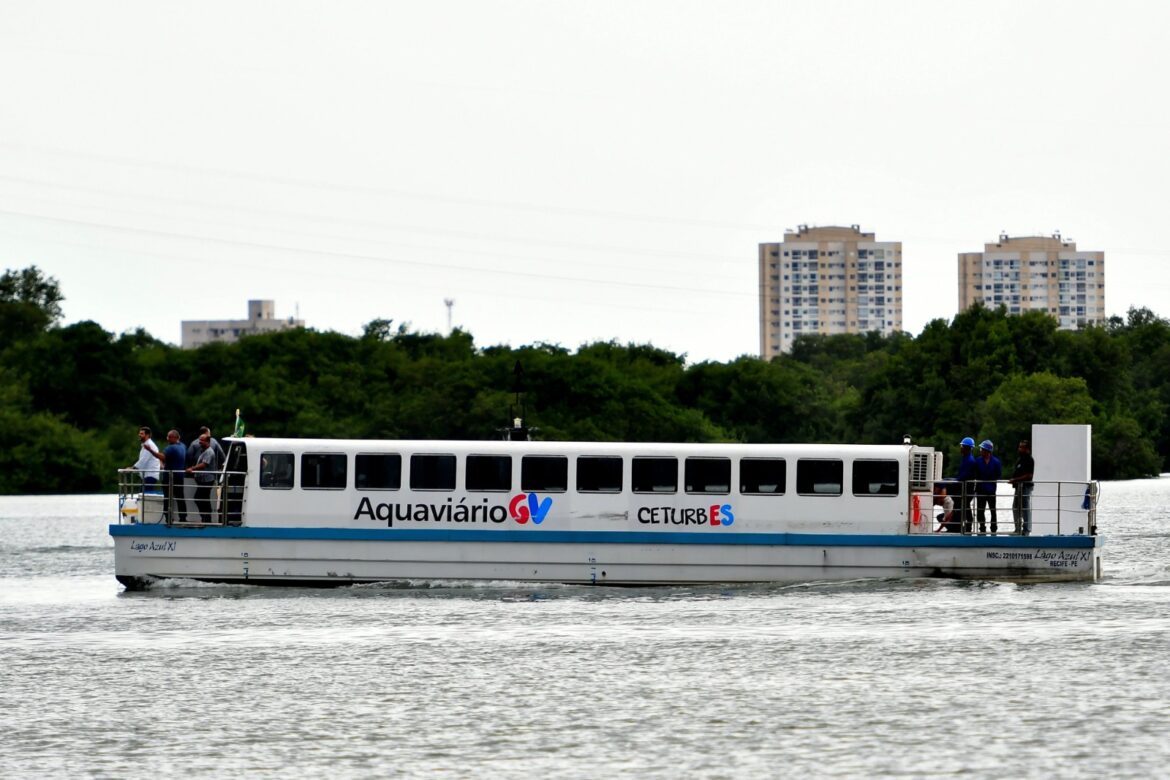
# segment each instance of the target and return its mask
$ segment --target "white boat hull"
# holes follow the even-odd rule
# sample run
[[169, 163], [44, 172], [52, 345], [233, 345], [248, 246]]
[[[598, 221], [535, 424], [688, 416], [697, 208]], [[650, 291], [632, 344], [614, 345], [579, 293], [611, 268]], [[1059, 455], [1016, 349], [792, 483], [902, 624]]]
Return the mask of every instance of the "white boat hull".
[[626, 585], [817, 581], [866, 578], [950, 577], [1026, 581], [1094, 581], [1100, 577], [1100, 536], [999, 537], [831, 534], [740, 534], [713, 543], [682, 534], [568, 532], [518, 540], [505, 533], [484, 531], [353, 531], [330, 529], [181, 528], [136, 524], [110, 526], [115, 542], [116, 577], [129, 588], [142, 588], [155, 579], [179, 578], [213, 582], [329, 586], [388, 581], [437, 580], [481, 580]]

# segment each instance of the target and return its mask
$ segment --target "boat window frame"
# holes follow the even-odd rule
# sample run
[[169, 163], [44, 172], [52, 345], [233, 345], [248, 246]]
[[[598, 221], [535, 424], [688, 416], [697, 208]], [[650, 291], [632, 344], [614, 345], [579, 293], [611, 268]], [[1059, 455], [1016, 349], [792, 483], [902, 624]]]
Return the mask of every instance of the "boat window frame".
[[[679, 491], [679, 458], [675, 456], [634, 456], [631, 460], [631, 492], [640, 495], [676, 495]], [[673, 480], [669, 489], [658, 489], [657, 484], [648, 490], [639, 488], [638, 483], [639, 464], [647, 465], [651, 462], [658, 462], [663, 463], [668, 461], [674, 464], [673, 473]], [[657, 473], [650, 476], [658, 476]]]
[[[301, 489], [313, 491], [322, 490], [331, 491], [344, 490], [348, 488], [349, 475], [348, 462], [348, 453], [328, 452], [317, 452], [305, 451], [300, 454], [301, 475], [299, 484]], [[310, 473], [305, 461], [309, 458], [329, 458], [336, 462], [339, 458], [342, 465], [341, 484], [317, 485], [305, 485], [305, 478]]]
[[[259, 482], [259, 487], [264, 490], [294, 490], [296, 483], [296, 474], [297, 468], [296, 453], [291, 451], [262, 451], [260, 455], [260, 468], [258, 472]], [[271, 479], [275, 471], [275, 463], [271, 463], [273, 467], [266, 472], [264, 468], [264, 458], [272, 458], [276, 456], [288, 457], [292, 469], [288, 472], [288, 484], [265, 484], [265, 474]]]
[[[744, 456], [739, 458], [739, 491], [741, 495], [760, 496], [784, 496], [787, 491], [787, 457], [766, 457]], [[769, 492], [760, 490], [747, 490], [744, 481], [744, 463], [778, 463], [780, 480], [776, 483], [778, 490]], [[756, 486], [762, 483], [757, 479]]]
[[[569, 457], [564, 455], [527, 454], [521, 456], [521, 492], [564, 493], [568, 491], [569, 467], [568, 469]], [[526, 465], [530, 462], [558, 462], [562, 468], [557, 476], [561, 479], [557, 484], [551, 486], [546, 482], [536, 484], [528, 480]], [[541, 469], [542, 475], [549, 472], [542, 467]]]
[[[511, 492], [513, 480], [513, 459], [511, 455], [476, 453], [469, 453], [464, 456], [464, 487], [467, 492], [484, 493], [500, 493]], [[473, 470], [472, 464], [473, 460], [477, 463], [481, 461], [492, 461], [498, 464], [506, 464], [506, 475], [487, 471], [492, 477], [506, 477], [506, 482], [495, 482], [493, 486], [486, 487], [478, 486], [472, 487], [471, 480], [474, 472], [475, 479], [483, 478], [478, 466]]]
[[[455, 453], [447, 452], [417, 452], [411, 453], [408, 484], [411, 491], [428, 492], [454, 492], [458, 483], [458, 457]], [[452, 466], [450, 487], [441, 486], [437, 487], [424, 487], [416, 484], [416, 474], [415, 459], [450, 459]]]
[[[897, 497], [901, 491], [901, 477], [902, 471], [900, 461], [890, 458], [861, 458], [853, 460], [851, 469], [852, 487], [852, 494], [857, 497], [871, 498], [880, 497]], [[859, 484], [875, 484], [872, 479], [862, 481], [858, 479], [858, 465], [867, 464], [892, 464], [895, 479], [892, 492], [884, 489], [874, 492], [867, 491], [863, 492], [859, 491]], [[878, 482], [884, 486], [889, 486], [889, 482]]]
[[[797, 458], [796, 495], [823, 498], [840, 497], [844, 495], [844, 460], [840, 458]], [[804, 490], [806, 483], [802, 478], [802, 464], [836, 464], [839, 471], [839, 478], [837, 482], [814, 481], [806, 484], [813, 485], [813, 490]], [[819, 484], [824, 485], [836, 485], [836, 491], [817, 491], [814, 486]]]
[[[695, 495], [731, 495], [732, 458], [724, 456], [688, 456], [684, 458], [683, 470], [684, 476], [683, 485], [686, 494]], [[713, 487], [722, 489], [712, 489], [711, 482], [705, 482], [702, 489], [691, 489], [691, 465], [695, 464], [697, 472], [703, 467], [698, 464], [711, 464], [720, 463], [726, 466], [726, 480]]]
[[[354, 489], [360, 491], [402, 491], [402, 479], [403, 461], [402, 454], [397, 452], [392, 453], [382, 452], [356, 452], [354, 462]], [[360, 471], [359, 463], [361, 458], [396, 458], [398, 462], [396, 487], [372, 487], [367, 485], [361, 486], [358, 482]]]
[[[575, 459], [574, 466], [575, 486], [576, 492], [593, 495], [612, 495], [623, 494], [625, 487], [625, 473], [624, 458], [618, 455], [578, 455]], [[617, 481], [616, 487], [603, 486], [599, 487], [581, 487], [582, 461], [591, 463], [604, 461], [612, 465], [616, 461], [618, 466]], [[589, 477], [600, 476], [605, 477], [613, 475], [598, 473], [607, 469], [600, 469], [596, 466], [590, 465], [585, 469]], [[601, 478], [593, 481], [598, 484], [604, 484]]]

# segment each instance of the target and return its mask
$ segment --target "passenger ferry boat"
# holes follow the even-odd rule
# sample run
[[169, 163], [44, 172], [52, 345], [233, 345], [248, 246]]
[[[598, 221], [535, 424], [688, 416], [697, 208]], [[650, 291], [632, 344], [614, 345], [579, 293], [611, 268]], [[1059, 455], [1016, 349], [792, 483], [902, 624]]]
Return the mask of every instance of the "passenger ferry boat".
[[[115, 542], [115, 577], [131, 591], [168, 578], [271, 585], [330, 586], [389, 581], [482, 580], [625, 585], [767, 582], [920, 577], [995, 578], [1023, 581], [1098, 580], [1102, 539], [1096, 533], [1097, 484], [1088, 479], [1088, 426], [1036, 426], [1032, 437], [1038, 466], [1032, 504], [1032, 535], [1012, 535], [1011, 495], [999, 495], [999, 536], [940, 532], [935, 488], [942, 478], [943, 453], [907, 442], [901, 445], [580, 443], [513, 441], [364, 441], [261, 438], [228, 439], [226, 463], [209, 492], [214, 502], [207, 517], [180, 495], [166, 513], [163, 494], [143, 491], [137, 472], [122, 472], [118, 522], [108, 528]], [[1067, 463], [1074, 452], [1067, 478], [1048, 478], [1041, 469], [1046, 459]], [[1078, 449], [1086, 453], [1081, 470], [1076, 465]]]

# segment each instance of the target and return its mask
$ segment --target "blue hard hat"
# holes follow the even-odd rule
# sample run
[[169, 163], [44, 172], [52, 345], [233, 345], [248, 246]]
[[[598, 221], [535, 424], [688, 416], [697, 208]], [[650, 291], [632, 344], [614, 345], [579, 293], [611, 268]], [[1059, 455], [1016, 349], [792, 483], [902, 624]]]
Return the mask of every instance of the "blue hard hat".
[[974, 447], [974, 440], [969, 436], [962, 439], [959, 446], [969, 446]]
[[989, 440], [983, 440], [980, 445], [980, 449], [990, 452], [994, 451], [994, 444]]

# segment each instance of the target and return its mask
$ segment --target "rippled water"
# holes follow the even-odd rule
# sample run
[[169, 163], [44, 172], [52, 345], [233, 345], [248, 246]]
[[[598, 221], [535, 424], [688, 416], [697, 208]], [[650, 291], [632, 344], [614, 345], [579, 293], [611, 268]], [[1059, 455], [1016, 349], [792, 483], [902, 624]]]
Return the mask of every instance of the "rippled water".
[[1025, 585], [924, 580], [801, 585], [627, 589], [514, 585], [364, 586], [325, 591], [193, 584], [125, 594], [113, 578], [113, 551], [105, 526], [115, 514], [114, 497], [0, 497], [0, 776], [126, 778], [164, 776], [337, 777], [771, 777], [784, 776], [1167, 777], [1170, 753], [1170, 534], [1166, 529], [1170, 479], [1104, 484], [1099, 517], [1105, 546], [1105, 580], [1098, 584]]

